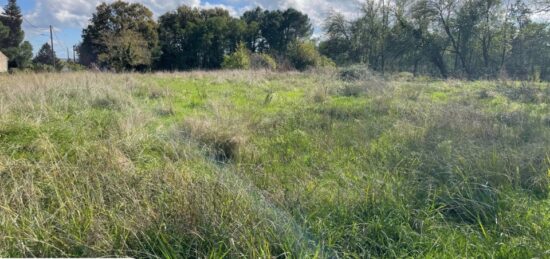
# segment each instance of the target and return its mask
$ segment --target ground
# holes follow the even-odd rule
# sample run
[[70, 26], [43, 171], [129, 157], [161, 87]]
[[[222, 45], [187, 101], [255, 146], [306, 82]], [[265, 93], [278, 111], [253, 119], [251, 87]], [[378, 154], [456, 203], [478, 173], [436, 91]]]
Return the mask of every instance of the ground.
[[445, 81], [411, 77], [405, 74], [386, 78], [365, 74], [343, 77], [336, 70], [305, 73], [234, 72], [198, 72], [174, 74], [109, 74], [93, 73], [0, 75], [0, 257], [42, 256], [122, 256], [176, 258], [182, 257], [319, 258], [342, 257], [408, 257], [441, 258], [471, 257], [516, 258], [550, 257], [550, 202], [548, 198], [550, 177], [550, 88], [549, 84], [506, 81]]

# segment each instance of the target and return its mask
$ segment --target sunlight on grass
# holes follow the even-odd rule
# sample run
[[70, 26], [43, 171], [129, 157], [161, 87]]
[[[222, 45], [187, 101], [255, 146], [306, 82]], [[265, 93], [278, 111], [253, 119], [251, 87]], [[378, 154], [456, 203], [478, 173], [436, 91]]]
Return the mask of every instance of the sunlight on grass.
[[35, 256], [48, 257], [128, 256], [161, 258], [198, 257], [297, 257], [410, 257], [443, 258], [458, 257], [543, 258], [550, 255], [550, 205], [549, 201], [550, 169], [550, 89], [542, 83], [431, 81], [411, 78], [388, 81], [371, 75], [354, 81], [341, 81], [337, 73], [287, 73], [228, 71], [167, 74], [17, 74], [3, 77], [0, 84], [0, 256], [13, 257]]

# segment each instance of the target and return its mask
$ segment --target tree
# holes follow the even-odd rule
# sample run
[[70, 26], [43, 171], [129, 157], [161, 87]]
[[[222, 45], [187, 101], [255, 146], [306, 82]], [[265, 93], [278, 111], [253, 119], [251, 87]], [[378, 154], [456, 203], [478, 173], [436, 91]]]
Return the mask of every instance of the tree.
[[320, 44], [320, 51], [329, 56], [341, 65], [357, 63], [368, 64], [369, 68], [380, 72], [409, 71], [416, 75], [421, 74], [438, 75], [444, 78], [452, 76], [471, 79], [486, 78], [495, 78], [506, 74], [518, 79], [544, 79], [550, 76], [548, 56], [550, 49], [550, 31], [548, 22], [533, 19], [532, 2], [517, 0], [513, 4], [500, 0], [466, 0], [462, 1], [450, 0], [366, 0], [362, 15], [357, 19], [348, 21], [341, 15], [333, 14], [326, 20], [324, 28], [326, 37]]
[[116, 33], [116, 36], [109, 36], [109, 34], [105, 34], [103, 41], [106, 47], [107, 51], [99, 55], [98, 59], [100, 63], [109, 64], [109, 66], [117, 71], [127, 71], [137, 69], [142, 69], [151, 65], [152, 55], [146, 40], [136, 31], [126, 29]]
[[339, 13], [332, 13], [325, 21], [324, 28], [327, 40], [322, 42], [320, 45], [320, 52], [329, 57], [341, 65], [345, 65], [357, 62], [356, 57], [352, 53], [352, 38], [351, 23], [347, 21], [343, 15]]
[[182, 6], [175, 11], [164, 14], [159, 19], [159, 31], [160, 47], [162, 53], [159, 64], [159, 68], [169, 70], [180, 70], [194, 68], [199, 66], [199, 57], [197, 52], [200, 46], [196, 36], [197, 26], [201, 22], [200, 11], [186, 6]]
[[323, 56], [318, 52], [314, 43], [310, 41], [295, 41], [289, 45], [288, 50], [288, 57], [294, 67], [298, 70], [302, 71], [306, 70], [310, 68], [321, 67], [330, 67], [334, 66], [333, 61]]
[[33, 60], [34, 63], [42, 65], [50, 65], [55, 64], [56, 67], [60, 62], [60, 60], [56, 57], [55, 52], [51, 47], [50, 43], [45, 43], [41, 48], [34, 59]]
[[2, 15], [0, 15], [0, 49], [8, 58], [10, 67], [24, 68], [28, 66], [32, 57], [32, 46], [27, 42], [23, 42], [24, 36], [21, 26], [23, 21], [21, 11], [16, 0], [9, 0], [3, 11]]
[[0, 42], [3, 42], [6, 38], [7, 40], [7, 38], [9, 34], [9, 28], [5, 26], [0, 22]]
[[243, 37], [243, 39], [248, 49], [254, 53], [264, 51], [268, 49], [267, 44], [265, 38], [263, 38], [260, 27], [264, 19], [265, 12], [259, 7], [255, 8], [255, 9], [244, 12], [240, 19], [245, 22], [246, 26]]
[[281, 54], [285, 52], [291, 43], [297, 40], [303, 40], [308, 38], [312, 35], [313, 29], [311, 22], [308, 16], [296, 10], [291, 8], [284, 11], [278, 10], [271, 11], [262, 9], [258, 8], [245, 12], [241, 17], [241, 20], [245, 21], [247, 25], [245, 40], [249, 49], [254, 52], [265, 52], [269, 51]]
[[159, 35], [162, 54], [158, 66], [160, 69], [173, 70], [185, 70], [198, 68], [209, 69], [221, 68], [225, 55], [234, 51], [239, 42], [243, 41], [243, 36], [246, 29], [246, 23], [238, 19], [231, 17], [228, 11], [220, 8], [208, 9], [203, 9], [193, 8], [186, 6], [181, 6], [176, 11], [167, 13], [163, 15], [159, 18]]
[[0, 17], [0, 21], [9, 31], [7, 37], [2, 39], [0, 42], [0, 49], [17, 48], [22, 42], [24, 38], [24, 33], [21, 28], [22, 22], [23, 22], [22, 17], [21, 10], [17, 4], [16, 0], [9, 0], [7, 4], [4, 8], [4, 11]]
[[235, 52], [229, 55], [225, 56], [222, 67], [226, 69], [249, 69], [250, 67], [251, 59], [250, 61], [250, 56], [247, 49], [245, 44], [240, 42]]
[[158, 57], [158, 43], [157, 25], [154, 20], [152, 12], [143, 5], [135, 3], [130, 4], [121, 1], [117, 1], [111, 4], [104, 3], [98, 6], [87, 28], [83, 30], [82, 42], [79, 48], [80, 60], [83, 65], [97, 64], [103, 67], [114, 69], [118, 71], [125, 70], [145, 70], [151, 67], [156, 57]]
[[32, 45], [27, 41], [25, 41], [19, 46], [17, 54], [14, 59], [15, 68], [16, 67], [22, 69], [28, 68], [32, 65], [32, 61], [31, 60], [33, 56], [33, 50]]

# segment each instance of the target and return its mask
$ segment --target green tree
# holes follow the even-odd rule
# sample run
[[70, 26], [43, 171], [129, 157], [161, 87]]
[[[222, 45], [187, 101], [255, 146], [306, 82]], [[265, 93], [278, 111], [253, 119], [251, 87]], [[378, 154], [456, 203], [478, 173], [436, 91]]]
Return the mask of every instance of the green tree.
[[7, 4], [4, 8], [2, 15], [0, 17], [0, 21], [9, 31], [7, 37], [2, 39], [0, 42], [0, 49], [17, 48], [22, 42], [24, 38], [24, 33], [21, 28], [23, 22], [22, 17], [21, 10], [17, 4], [16, 0], [9, 0]]
[[241, 15], [241, 20], [245, 22], [246, 26], [243, 37], [243, 39], [248, 49], [252, 51], [253, 53], [260, 52], [267, 50], [267, 44], [265, 38], [263, 38], [261, 28], [262, 22], [264, 21], [264, 17], [265, 13], [260, 7], [255, 8], [255, 9], [244, 12], [242, 16]]
[[33, 50], [32, 46], [28, 41], [24, 41], [19, 47], [17, 53], [17, 54], [14, 59], [15, 68], [16, 67], [22, 69], [29, 68], [32, 64]]
[[249, 52], [244, 43], [239, 43], [237, 48], [235, 52], [229, 55], [225, 56], [222, 67], [226, 69], [249, 69], [250, 67], [251, 62]]
[[[9, 59], [9, 66], [11, 67], [24, 68], [28, 66], [32, 57], [32, 48], [29, 42], [23, 42], [24, 38], [24, 33], [21, 27], [22, 26], [23, 18], [19, 7], [16, 0], [9, 0], [7, 4], [4, 8], [3, 12], [0, 16], [0, 49]], [[29, 46], [31, 55], [29, 57]]]
[[95, 13], [92, 18], [88, 27], [84, 29], [82, 37], [83, 41], [79, 48], [80, 59], [81, 63], [88, 66], [94, 64], [119, 71], [124, 70], [145, 70], [151, 67], [159, 51], [158, 46], [159, 44], [157, 30], [157, 25], [150, 10], [141, 4], [117, 1], [111, 4], [104, 3], [98, 6]]
[[291, 8], [284, 11], [278, 10], [271, 11], [262, 9], [258, 8], [245, 12], [241, 17], [241, 20], [245, 21], [247, 25], [246, 38], [246, 43], [249, 49], [254, 52], [263, 52], [267, 51], [276, 52], [280, 54], [284, 53], [293, 41], [307, 39], [311, 36], [313, 31], [311, 22], [308, 16], [296, 10]]
[[355, 20], [347, 21], [342, 15], [334, 14], [327, 19], [324, 27], [326, 34], [325, 40], [320, 43], [320, 51], [333, 59], [342, 65], [357, 63], [367, 64], [369, 68], [380, 72], [409, 71], [416, 75], [421, 74], [438, 75], [444, 78], [451, 76], [471, 79], [486, 78], [494, 78], [506, 74], [519, 79], [547, 79], [549, 63], [548, 54], [550, 44], [548, 23], [540, 20], [534, 21], [531, 1], [517, 0], [511, 5], [500, 0], [389, 0], [377, 1], [369, 0], [365, 2], [362, 16]]
[[320, 54], [316, 48], [315, 44], [310, 41], [295, 41], [289, 45], [288, 50], [288, 57], [294, 67], [298, 70], [302, 71], [306, 70], [310, 68], [321, 67], [330, 67], [334, 66], [333, 61]]
[[4, 41], [4, 39], [6, 39], [8, 37], [9, 33], [9, 28], [5, 26], [0, 22], [0, 42]]
[[238, 19], [231, 17], [228, 11], [220, 8], [208, 9], [203, 9], [193, 8], [186, 6], [181, 6], [174, 12], [170, 12], [163, 15], [159, 18], [159, 31], [160, 43], [162, 54], [158, 67], [167, 70], [185, 70], [198, 68], [209, 69], [221, 68], [225, 55], [234, 51], [239, 42], [243, 41], [243, 36], [246, 29], [246, 23]]
[[109, 36], [109, 34], [105, 34], [103, 41], [106, 47], [107, 51], [99, 55], [98, 59], [100, 63], [109, 64], [111, 68], [117, 71], [127, 71], [150, 66], [152, 58], [152, 53], [149, 49], [147, 41], [136, 31], [127, 29], [122, 31], [117, 32], [115, 36]]
[[33, 60], [34, 63], [41, 65], [51, 65], [55, 64], [56, 68], [59, 63], [60, 65], [60, 60], [56, 57], [55, 52], [51, 47], [52, 46], [48, 43], [44, 43]]
[[321, 53], [329, 57], [341, 65], [346, 65], [354, 63], [358, 61], [352, 52], [352, 38], [351, 23], [345, 19], [344, 15], [337, 13], [333, 13], [325, 20], [324, 29], [327, 40], [322, 42], [319, 47]]

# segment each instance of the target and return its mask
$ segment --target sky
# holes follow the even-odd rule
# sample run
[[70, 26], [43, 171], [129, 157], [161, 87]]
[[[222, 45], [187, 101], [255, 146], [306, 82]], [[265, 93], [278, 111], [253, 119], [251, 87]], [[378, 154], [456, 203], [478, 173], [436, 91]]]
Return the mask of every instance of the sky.
[[[86, 26], [97, 5], [103, 2], [112, 2], [116, 0], [17, 0], [22, 10], [24, 17], [23, 29], [25, 30], [26, 40], [30, 41], [36, 54], [41, 45], [49, 41], [49, 26], [52, 25], [54, 29], [54, 44], [57, 55], [61, 58], [67, 58], [67, 47], [72, 58], [72, 46], [80, 42], [82, 29]], [[292, 7], [309, 15], [315, 27], [315, 34], [319, 35], [324, 18], [333, 11], [342, 13], [349, 17], [355, 16], [359, 13], [361, 0], [126, 0], [130, 2], [138, 2], [143, 4], [153, 11], [156, 17], [175, 9], [181, 5], [185, 5], [204, 8], [221, 7], [228, 9], [233, 16], [239, 16], [245, 11], [258, 6], [268, 9], [284, 9]], [[0, 0], [0, 6], [5, 6], [8, 0]]]

